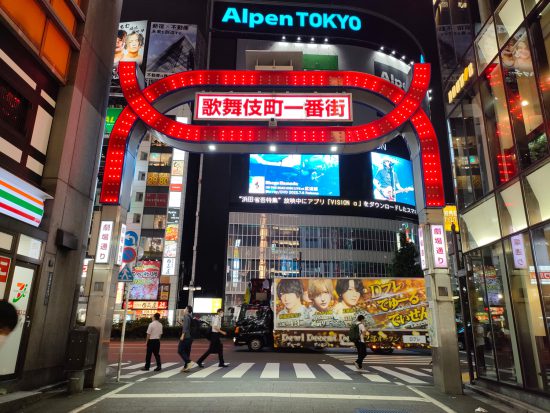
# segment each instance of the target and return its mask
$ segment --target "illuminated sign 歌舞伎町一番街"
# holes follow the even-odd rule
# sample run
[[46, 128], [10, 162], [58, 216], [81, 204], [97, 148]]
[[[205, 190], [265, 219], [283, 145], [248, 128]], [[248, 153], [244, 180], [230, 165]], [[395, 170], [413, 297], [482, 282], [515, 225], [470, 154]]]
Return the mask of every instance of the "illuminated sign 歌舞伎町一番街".
[[229, 120], [266, 121], [271, 119], [283, 121], [288, 120], [313, 121], [352, 121], [352, 102], [350, 94], [277, 94], [197, 93], [194, 118], [198, 120]]
[[242, 24], [251, 29], [263, 25], [279, 27], [292, 27], [322, 29], [344, 30], [359, 31], [362, 27], [362, 22], [360, 18], [355, 15], [336, 13], [325, 13], [302, 11], [296, 11], [292, 14], [288, 13], [281, 14], [257, 12], [252, 11], [245, 7], [241, 9], [234, 7], [227, 7], [221, 20], [222, 23]]

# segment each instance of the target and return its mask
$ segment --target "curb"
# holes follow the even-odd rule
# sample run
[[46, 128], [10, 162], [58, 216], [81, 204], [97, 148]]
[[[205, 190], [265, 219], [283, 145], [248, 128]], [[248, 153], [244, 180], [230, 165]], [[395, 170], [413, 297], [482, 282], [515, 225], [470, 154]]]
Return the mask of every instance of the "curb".
[[488, 398], [499, 402], [503, 404], [512, 408], [515, 413], [547, 413], [547, 411], [526, 403], [494, 391], [485, 388], [474, 384], [465, 384], [466, 388], [472, 391]]
[[66, 391], [67, 381], [60, 382], [31, 391], [19, 391], [0, 396], [0, 411], [17, 411], [41, 400], [58, 394]]

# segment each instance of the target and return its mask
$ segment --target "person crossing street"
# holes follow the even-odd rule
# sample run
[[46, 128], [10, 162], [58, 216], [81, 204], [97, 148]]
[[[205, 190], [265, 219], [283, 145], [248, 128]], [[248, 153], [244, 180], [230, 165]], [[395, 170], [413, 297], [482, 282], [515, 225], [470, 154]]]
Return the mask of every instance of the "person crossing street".
[[197, 363], [200, 368], [204, 367], [203, 362], [210, 354], [214, 353], [218, 353], [219, 363], [219, 367], [228, 367], [229, 364], [224, 363], [223, 350], [223, 345], [220, 339], [220, 335], [226, 335], [227, 333], [221, 329], [221, 325], [223, 317], [223, 309], [218, 309], [216, 315], [212, 319], [211, 327], [212, 331], [210, 337], [210, 344], [206, 352], [198, 359]]
[[144, 368], [141, 370], [146, 371], [150, 370], [151, 356], [154, 354], [157, 366], [153, 371], [159, 371], [163, 368], [161, 367], [160, 348], [160, 339], [163, 333], [163, 327], [159, 320], [160, 320], [160, 316], [159, 312], [154, 314], [154, 319], [149, 325], [147, 330], [146, 347], [146, 359]]
[[365, 340], [365, 336], [371, 335], [366, 329], [364, 325], [364, 321], [365, 317], [363, 315], [359, 315], [356, 321], [350, 329], [350, 333], [349, 335], [350, 341], [353, 341], [357, 349], [358, 355], [357, 359], [354, 363], [355, 367], [360, 371], [363, 367], [363, 361], [367, 354], [367, 352]]
[[184, 316], [183, 317], [182, 333], [178, 345], [178, 353], [184, 361], [184, 365], [180, 372], [187, 372], [196, 365], [190, 358], [191, 350], [193, 339], [191, 335], [192, 315], [192, 306], [188, 305], [183, 311]]

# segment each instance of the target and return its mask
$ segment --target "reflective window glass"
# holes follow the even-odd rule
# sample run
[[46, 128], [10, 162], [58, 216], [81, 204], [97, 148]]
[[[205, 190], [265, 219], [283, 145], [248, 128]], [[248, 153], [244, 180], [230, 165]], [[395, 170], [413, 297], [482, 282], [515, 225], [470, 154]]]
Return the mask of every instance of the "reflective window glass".
[[[537, 273], [537, 278], [540, 290], [546, 328], [546, 336], [542, 335], [542, 330], [538, 332], [536, 340], [540, 358], [550, 360], [550, 353], [548, 331], [550, 328], [550, 225], [546, 225], [545, 227], [532, 231], [533, 249], [535, 257], [535, 266]], [[549, 377], [550, 371], [547, 364], [545, 366], [546, 374], [541, 377], [546, 391], [550, 390], [550, 382], [544, 378]]]
[[500, 47], [506, 42], [519, 26], [523, 20], [523, 14], [520, 0], [508, 0], [502, 4], [500, 8], [496, 11], [495, 16], [496, 28]]
[[548, 189], [548, 178], [550, 175], [550, 164], [547, 164], [528, 175], [524, 179], [524, 184], [525, 200], [530, 224], [533, 225], [546, 220], [550, 218], [550, 192]]
[[479, 376], [493, 378], [497, 378], [494, 352], [492, 342], [491, 330], [489, 314], [489, 307], [487, 298], [483, 268], [483, 264], [480, 251], [468, 255], [472, 267], [472, 271], [468, 278], [468, 290], [472, 323], [473, 338], [475, 350], [476, 369]]
[[464, 250], [467, 251], [490, 243], [500, 238], [500, 232], [498, 218], [495, 213], [496, 209], [496, 204], [494, 196], [490, 198], [463, 214], [459, 214], [460, 222], [460, 229], [462, 237]]
[[537, 58], [532, 60], [538, 64], [538, 89], [542, 96], [543, 103], [542, 107], [546, 115], [546, 121], [548, 122], [550, 118], [550, 5], [548, 5], [530, 27], [533, 52]]
[[493, 21], [489, 21], [487, 25], [483, 29], [478, 36], [477, 40], [475, 42], [476, 52], [477, 58], [478, 72], [481, 73], [485, 68], [494, 58], [498, 52], [498, 48], [496, 39], [495, 28]]
[[487, 67], [481, 78], [480, 88], [485, 116], [485, 123], [487, 131], [487, 137], [496, 183], [501, 184], [510, 180], [517, 172], [517, 161], [508, 113], [508, 108], [505, 94], [503, 86], [503, 79], [498, 58]]
[[545, 339], [546, 333], [537, 280], [531, 249], [529, 237], [527, 233], [516, 235], [505, 241], [505, 253], [515, 318], [518, 331], [517, 337], [521, 355], [521, 361], [524, 374], [525, 384], [527, 388], [543, 390], [547, 386], [541, 378], [546, 377], [550, 371], [550, 359], [548, 351], [548, 343]]
[[548, 154], [548, 148], [546, 135], [542, 127], [543, 119], [533, 67], [530, 49], [526, 31], [522, 27], [506, 45], [501, 54], [503, 67], [504, 83], [508, 99], [510, 115], [521, 166], [527, 167]]
[[13, 236], [9, 234], [2, 232], [0, 232], [0, 249], [8, 250], [8, 251], [12, 249]]
[[526, 15], [542, 0], [522, 0], [524, 5], [525, 13]]
[[500, 224], [503, 236], [525, 229], [527, 226], [527, 221], [524, 208], [520, 184], [521, 183], [517, 182], [496, 195], [499, 211]]
[[502, 247], [500, 242], [488, 247], [482, 249], [487, 298], [489, 309], [491, 324], [491, 336], [487, 338], [491, 341], [495, 351], [499, 380], [517, 384], [521, 379], [518, 351], [516, 341], [511, 338], [516, 336], [514, 329], [510, 291], [504, 261], [504, 257]]

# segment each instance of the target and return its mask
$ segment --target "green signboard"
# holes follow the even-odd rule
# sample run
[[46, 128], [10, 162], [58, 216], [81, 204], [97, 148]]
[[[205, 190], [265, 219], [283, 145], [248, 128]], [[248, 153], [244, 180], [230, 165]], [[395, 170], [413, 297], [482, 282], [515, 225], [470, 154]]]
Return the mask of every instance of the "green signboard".
[[107, 108], [107, 111], [105, 123], [105, 132], [103, 133], [109, 134], [111, 133], [114, 125], [118, 117], [122, 111], [124, 109], [120, 108]]

